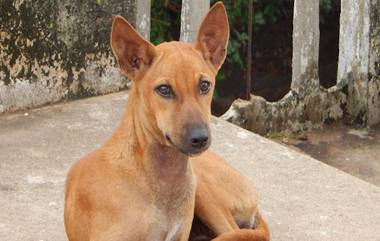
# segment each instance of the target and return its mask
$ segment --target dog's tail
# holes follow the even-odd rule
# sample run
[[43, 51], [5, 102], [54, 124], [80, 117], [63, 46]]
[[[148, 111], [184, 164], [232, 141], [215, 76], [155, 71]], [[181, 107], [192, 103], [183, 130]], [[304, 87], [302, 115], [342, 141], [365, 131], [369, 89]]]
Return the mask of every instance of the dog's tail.
[[242, 229], [236, 230], [223, 234], [220, 235], [211, 241], [270, 241], [270, 233], [267, 225], [260, 214], [258, 214], [258, 223], [256, 228], [254, 229]]

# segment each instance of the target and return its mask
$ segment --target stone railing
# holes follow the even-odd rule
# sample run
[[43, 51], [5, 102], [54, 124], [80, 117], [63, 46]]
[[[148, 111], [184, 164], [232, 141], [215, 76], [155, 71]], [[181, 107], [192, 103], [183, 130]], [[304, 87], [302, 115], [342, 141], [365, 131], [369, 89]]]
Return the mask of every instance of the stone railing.
[[341, 6], [337, 84], [327, 90], [320, 85], [318, 76], [319, 40], [319, 1], [311, 0], [295, 0], [294, 6], [293, 29], [293, 44], [292, 77], [291, 89], [285, 97], [274, 103], [268, 102], [260, 97], [252, 95], [249, 101], [241, 100], [236, 100], [222, 118], [248, 129], [263, 134], [272, 132], [287, 131], [295, 132], [319, 126], [332, 120], [344, 119], [349, 122], [372, 126], [380, 121], [380, 2], [376, 0], [347, 0], [341, 1]]
[[[126, 83], [117, 70], [109, 48], [108, 37], [112, 15], [124, 15], [145, 37], [149, 39], [150, 23], [150, 8], [151, 0], [136, 0], [116, 1], [110, 0], [82, 1], [79, 8], [77, 1], [53, 1], [46, 1], [42, 3], [33, 3], [29, 1], [2, 1], [0, 8], [0, 112], [25, 108], [58, 101], [67, 97], [106, 93], [124, 88]], [[328, 121], [341, 119], [365, 125], [372, 125], [380, 122], [380, 0], [342, 0], [341, 7], [337, 84], [327, 90], [320, 85], [318, 76], [319, 42], [319, 1], [311, 0], [294, 0], [292, 77], [291, 90], [278, 102], [269, 102], [259, 96], [251, 95], [250, 100], [236, 100], [222, 118], [248, 129], [262, 134], [289, 130], [295, 132], [319, 126]], [[181, 18], [181, 41], [190, 41], [194, 39], [198, 25], [209, 8], [210, 0], [183, 0]]]

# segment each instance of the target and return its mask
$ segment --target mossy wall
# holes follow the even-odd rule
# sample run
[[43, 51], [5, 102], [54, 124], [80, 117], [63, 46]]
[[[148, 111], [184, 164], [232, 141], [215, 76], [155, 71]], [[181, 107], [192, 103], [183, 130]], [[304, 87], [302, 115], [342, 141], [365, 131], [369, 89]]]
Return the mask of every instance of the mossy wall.
[[371, 48], [369, 66], [369, 82], [368, 87], [369, 91], [368, 98], [368, 107], [370, 111], [368, 119], [369, 124], [373, 125], [380, 122], [380, 0], [372, 0], [371, 10], [371, 19], [373, 20], [371, 26], [371, 39], [370, 44]]
[[113, 15], [124, 15], [132, 24], [136, 24], [136, 0], [78, 0], [74, 1], [62, 0], [16, 0], [12, 1], [0, 0], [0, 113], [10, 111], [42, 105], [59, 101], [63, 99], [108, 93], [126, 88], [127, 80], [118, 73], [109, 45], [109, 35]]

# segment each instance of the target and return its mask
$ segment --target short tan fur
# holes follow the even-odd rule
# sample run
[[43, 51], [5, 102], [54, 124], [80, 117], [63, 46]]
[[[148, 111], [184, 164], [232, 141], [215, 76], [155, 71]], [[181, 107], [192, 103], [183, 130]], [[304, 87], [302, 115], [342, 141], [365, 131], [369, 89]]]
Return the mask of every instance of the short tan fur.
[[[269, 240], [269, 232], [257, 209], [256, 192], [249, 182], [217, 155], [207, 150], [211, 139], [209, 125], [211, 114], [210, 109], [216, 74], [225, 60], [229, 33], [227, 14], [223, 5], [220, 1], [212, 7], [200, 26], [195, 44], [169, 42], [155, 46], [138, 34], [126, 20], [119, 16], [114, 18], [111, 34], [111, 46], [122, 73], [132, 80], [127, 107], [120, 124], [111, 137], [105, 144], [75, 163], [69, 172], [66, 185], [64, 218], [67, 236], [70, 241], [128, 241], [143, 240], [188, 241], [194, 215], [210, 229], [215, 240]], [[259, 224], [256, 229], [252, 229], [254, 217], [259, 217]], [[202, 237], [203, 234], [193, 231], [192, 237]]]

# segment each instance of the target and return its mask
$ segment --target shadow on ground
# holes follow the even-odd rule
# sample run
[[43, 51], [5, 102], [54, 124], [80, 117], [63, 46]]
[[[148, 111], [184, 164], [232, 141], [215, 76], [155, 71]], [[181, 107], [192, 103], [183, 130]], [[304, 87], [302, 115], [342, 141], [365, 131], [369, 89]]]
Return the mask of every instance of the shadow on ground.
[[282, 138], [280, 142], [309, 155], [327, 164], [335, 167], [380, 187], [380, 124], [370, 129], [357, 129], [352, 126], [347, 126], [339, 124], [325, 126], [322, 130], [314, 130], [301, 136], [290, 138]]

